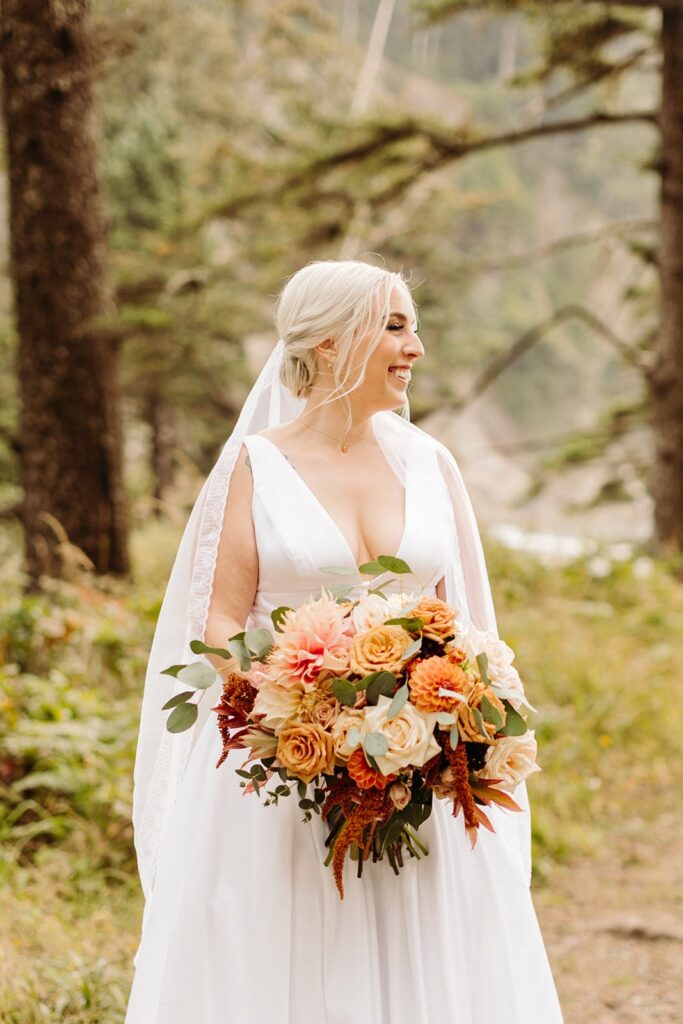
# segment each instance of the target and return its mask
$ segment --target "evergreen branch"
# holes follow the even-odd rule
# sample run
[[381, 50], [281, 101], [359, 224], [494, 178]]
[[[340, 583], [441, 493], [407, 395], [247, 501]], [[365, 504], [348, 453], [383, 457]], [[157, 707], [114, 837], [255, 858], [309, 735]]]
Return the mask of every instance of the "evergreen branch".
[[621, 61], [602, 65], [594, 70], [593, 73], [550, 96], [545, 99], [543, 107], [544, 111], [555, 109], [559, 106], [575, 98], [586, 90], [606, 79], [618, 76], [629, 70], [639, 63], [643, 58], [654, 53], [653, 47], [647, 46], [636, 50]]
[[[644, 110], [612, 114], [602, 111], [596, 111], [584, 116], [555, 121], [537, 123], [498, 134], [477, 135], [464, 128], [451, 133], [410, 118], [396, 124], [376, 126], [369, 136], [349, 146], [335, 150], [311, 161], [284, 176], [269, 188], [251, 190], [214, 206], [200, 214], [200, 223], [215, 217], [233, 217], [252, 206], [280, 200], [289, 193], [306, 186], [306, 204], [311, 202], [311, 186], [327, 173], [338, 168], [357, 165], [401, 141], [420, 139], [428, 143], [427, 152], [419, 157], [409, 172], [374, 196], [366, 197], [372, 207], [377, 208], [398, 198], [419, 178], [454, 160], [499, 147], [516, 145], [546, 137], [583, 131], [596, 126], [636, 123], [658, 124], [657, 112]], [[194, 231], [199, 224], [185, 225], [185, 231]]]
[[[531, 7], [542, 10], [552, 7], [576, 7], [575, 0], [513, 0], [425, 0], [415, 6], [415, 15], [422, 16], [422, 20], [418, 22], [417, 27], [422, 29], [430, 27], [458, 14], [486, 9], [496, 10], [506, 13], [520, 12]], [[649, 10], [654, 9], [683, 11], [683, 0], [587, 0], [584, 7], [619, 7]]]

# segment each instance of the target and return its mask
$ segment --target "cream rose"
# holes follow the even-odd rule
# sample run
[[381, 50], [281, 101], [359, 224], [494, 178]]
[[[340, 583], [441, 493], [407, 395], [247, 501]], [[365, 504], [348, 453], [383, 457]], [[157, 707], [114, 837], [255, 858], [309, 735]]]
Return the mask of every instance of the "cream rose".
[[511, 792], [534, 772], [541, 770], [535, 761], [537, 750], [537, 744], [534, 731], [530, 730], [518, 737], [508, 736], [501, 738], [487, 749], [484, 767], [480, 773], [483, 778], [500, 779], [497, 788]]
[[358, 728], [362, 735], [365, 728], [364, 721], [364, 712], [356, 709], [345, 707], [340, 712], [332, 725], [330, 732], [333, 743], [335, 756], [339, 764], [345, 765], [355, 747], [350, 747], [346, 741], [349, 730], [354, 727]]
[[310, 782], [319, 772], [332, 773], [334, 765], [334, 749], [331, 735], [315, 723], [304, 722], [285, 726], [280, 732], [278, 737], [277, 756], [280, 763], [287, 771], [306, 782]]
[[[402, 596], [400, 593], [392, 593], [385, 598], [377, 594], [366, 594], [359, 599], [350, 616], [356, 632], [365, 632], [382, 625], [388, 619], [399, 617], [404, 613], [404, 608], [415, 601], [414, 591]], [[413, 614], [412, 610], [409, 614]]]
[[385, 736], [388, 742], [388, 748], [386, 754], [374, 757], [381, 772], [386, 775], [399, 771], [409, 765], [420, 767], [441, 749], [433, 734], [436, 720], [436, 713], [425, 714], [417, 710], [410, 702], [406, 702], [400, 712], [391, 719], [386, 718], [391, 700], [387, 695], [381, 695], [376, 706], [367, 706], [364, 710], [365, 721], [364, 732], [378, 732]]
[[461, 638], [460, 645], [466, 652], [472, 664], [476, 667], [476, 654], [487, 653], [487, 674], [490, 680], [496, 686], [512, 693], [508, 698], [514, 707], [518, 709], [524, 696], [524, 688], [517, 670], [512, 664], [515, 655], [512, 649], [491, 630], [481, 631], [471, 624]]

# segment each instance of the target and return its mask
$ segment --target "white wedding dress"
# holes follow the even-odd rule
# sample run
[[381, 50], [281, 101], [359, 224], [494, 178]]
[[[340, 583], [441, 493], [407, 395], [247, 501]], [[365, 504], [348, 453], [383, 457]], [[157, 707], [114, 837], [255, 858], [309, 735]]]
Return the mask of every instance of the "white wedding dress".
[[[344, 900], [339, 898], [330, 867], [324, 866], [326, 826], [317, 815], [305, 823], [295, 794], [266, 808], [256, 794], [244, 794], [234, 769], [243, 763], [247, 752], [237, 750], [216, 770], [222, 744], [213, 713], [194, 747], [160, 851], [156, 880], [138, 953], [125, 1024], [562, 1024], [562, 1015], [521, 860], [495, 835], [482, 828], [475, 849], [471, 849], [461, 817], [453, 818], [450, 805], [435, 799], [431, 815], [418, 832], [430, 853], [418, 859], [407, 856], [397, 877], [386, 860], [365, 862], [361, 879], [356, 878], [357, 864], [347, 858], [344, 869]], [[259, 585], [247, 628], [272, 627], [270, 611], [280, 605], [296, 605], [325, 585], [362, 581], [349, 544], [336, 523], [274, 443], [254, 433], [245, 438], [255, 483], [252, 508], [259, 559]], [[435, 595], [450, 526], [428, 490], [407, 473], [404, 533], [397, 552], [414, 570], [403, 578], [403, 587]], [[336, 576], [319, 568], [333, 564], [355, 570], [353, 576]], [[399, 590], [396, 577], [386, 590]]]

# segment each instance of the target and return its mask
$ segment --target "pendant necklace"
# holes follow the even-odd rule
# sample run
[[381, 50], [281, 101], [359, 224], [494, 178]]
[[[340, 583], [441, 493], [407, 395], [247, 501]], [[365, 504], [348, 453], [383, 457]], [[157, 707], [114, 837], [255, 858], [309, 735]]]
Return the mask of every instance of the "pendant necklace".
[[337, 442], [340, 446], [340, 450], [342, 453], [346, 453], [349, 446], [364, 438], [357, 438], [353, 440], [340, 442], [338, 438], [319, 428], [312, 427], [309, 424], [303, 423], [305, 428], [311, 430], [321, 433]]

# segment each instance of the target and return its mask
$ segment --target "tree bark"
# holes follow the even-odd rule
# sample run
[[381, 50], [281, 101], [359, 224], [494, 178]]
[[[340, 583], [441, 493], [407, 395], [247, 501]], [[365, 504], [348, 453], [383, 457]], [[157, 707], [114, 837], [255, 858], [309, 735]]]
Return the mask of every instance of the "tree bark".
[[17, 367], [20, 392], [20, 473], [24, 493], [22, 511], [25, 536], [26, 569], [34, 586], [42, 574], [63, 575], [64, 535], [87, 555], [98, 573], [126, 574], [129, 568], [123, 476], [121, 402], [117, 373], [117, 344], [91, 327], [92, 318], [114, 311], [114, 299], [107, 259], [108, 224], [102, 176], [98, 158], [99, 140], [94, 93], [96, 60], [89, 0], [3, 0], [1, 28], [4, 117], [9, 167], [10, 255], [18, 339]]
[[661, 161], [661, 180], [660, 193], [661, 219], [658, 263], [660, 272], [660, 323], [650, 384], [651, 393], [650, 416], [654, 434], [655, 454], [649, 485], [653, 499], [657, 541], [664, 552], [683, 551], [683, 10], [664, 9], [661, 36], [662, 44]]
[[173, 429], [168, 409], [164, 402], [160, 390], [156, 389], [151, 391], [147, 397], [145, 409], [145, 418], [150, 428], [150, 464], [153, 476], [155, 505], [153, 513], [156, 518], [161, 516], [162, 506], [173, 484], [174, 478], [173, 446], [174, 440]]

